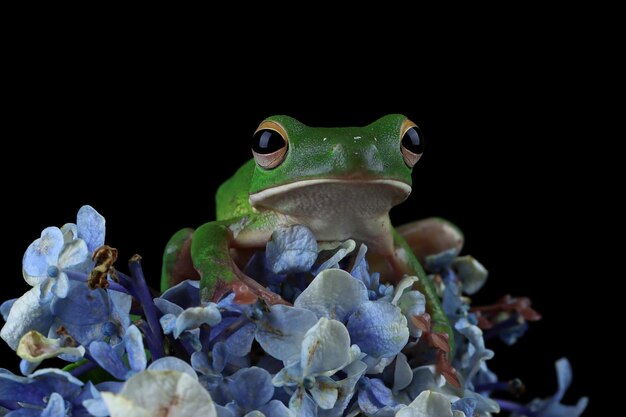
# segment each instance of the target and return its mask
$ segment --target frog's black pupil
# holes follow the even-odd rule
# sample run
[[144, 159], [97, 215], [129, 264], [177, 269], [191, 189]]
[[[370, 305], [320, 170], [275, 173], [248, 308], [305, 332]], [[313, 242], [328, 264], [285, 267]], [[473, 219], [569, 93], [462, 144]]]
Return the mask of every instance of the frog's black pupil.
[[422, 154], [424, 150], [424, 141], [423, 137], [421, 133], [417, 127], [410, 127], [405, 133], [402, 139], [402, 146], [406, 148], [409, 151], [415, 154]]
[[278, 132], [268, 129], [264, 129], [259, 131], [254, 135], [252, 143], [252, 148], [256, 153], [261, 154], [269, 154], [279, 150], [285, 146], [285, 141]]

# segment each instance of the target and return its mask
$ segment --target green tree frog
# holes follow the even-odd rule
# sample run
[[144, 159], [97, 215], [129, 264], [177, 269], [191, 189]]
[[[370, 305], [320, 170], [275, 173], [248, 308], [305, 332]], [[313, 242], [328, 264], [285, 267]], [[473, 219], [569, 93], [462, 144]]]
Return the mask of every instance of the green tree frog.
[[162, 290], [188, 278], [200, 278], [201, 299], [216, 301], [229, 291], [233, 290], [239, 303], [252, 303], [260, 297], [270, 304], [285, 303], [283, 299], [243, 273], [240, 267], [251, 250], [263, 248], [277, 227], [301, 224], [310, 228], [318, 241], [341, 241], [350, 239], [368, 245], [368, 259], [373, 270], [380, 271], [384, 279], [394, 283], [406, 274], [419, 277], [414, 287], [425, 295], [433, 333], [447, 334], [452, 342], [451, 328], [441, 307], [434, 287], [417, 259], [453, 247], [461, 247], [463, 239], [459, 231], [448, 222], [438, 219], [428, 219], [412, 223], [395, 230], [390, 223], [389, 210], [406, 199], [411, 191], [411, 171], [423, 153], [423, 137], [416, 124], [401, 115], [392, 113], [365, 127], [345, 128], [325, 128], [309, 127], [288, 116], [272, 116], [261, 123], [253, 136], [252, 151], [254, 158], [245, 163], [231, 178], [221, 185], [216, 195], [217, 219], [196, 229], [184, 229], [175, 234], [166, 247], [162, 276]]

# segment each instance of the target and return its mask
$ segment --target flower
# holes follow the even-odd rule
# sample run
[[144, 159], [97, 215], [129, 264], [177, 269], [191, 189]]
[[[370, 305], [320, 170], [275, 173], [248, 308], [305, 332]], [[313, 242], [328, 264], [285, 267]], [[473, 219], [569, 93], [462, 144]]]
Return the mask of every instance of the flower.
[[200, 333], [200, 327], [204, 324], [214, 326], [219, 323], [222, 319], [221, 315], [215, 303], [207, 303], [200, 306], [199, 287], [199, 281], [186, 280], [167, 290], [159, 297], [154, 299], [154, 303], [163, 315], [159, 320], [164, 333], [167, 335], [172, 334], [175, 339], [182, 338], [189, 342], [194, 351], [199, 351], [201, 348]]
[[127, 359], [128, 359], [128, 367], [124, 362], [119, 348], [114, 348], [108, 343], [101, 341], [93, 341], [89, 346], [89, 352], [96, 362], [105, 370], [119, 380], [126, 380], [137, 373], [146, 369], [147, 361], [142, 336], [140, 331], [135, 325], [131, 325], [127, 330], [123, 340]]
[[119, 394], [108, 392], [101, 392], [102, 398], [107, 407], [111, 417], [150, 417], [158, 415], [166, 415], [170, 417], [183, 417], [194, 416], [217, 417], [215, 407], [210, 395], [200, 384], [197, 379], [187, 373], [171, 370], [147, 370], [133, 376], [127, 380]]
[[88, 272], [92, 265], [89, 255], [91, 251], [104, 243], [104, 218], [89, 206], [83, 206], [78, 213], [76, 225], [68, 223], [61, 228], [49, 227], [43, 230], [40, 238], [35, 240], [27, 249], [23, 259], [23, 277], [33, 288], [15, 301], [3, 304], [3, 316], [6, 322], [1, 331], [0, 335], [14, 351], [23, 335], [32, 329], [46, 335], [56, 317], [50, 307], [53, 301], [67, 298], [71, 291], [72, 285], [66, 272], [72, 270]]
[[321, 317], [315, 325], [307, 331], [301, 343], [299, 355], [287, 361], [285, 366], [273, 379], [274, 386], [285, 387], [292, 392], [288, 407], [298, 415], [309, 416], [315, 415], [317, 407], [326, 410], [332, 409], [336, 404], [339, 393], [339, 383], [330, 377], [359, 358], [361, 353], [356, 345], [350, 346], [350, 338], [347, 330], [341, 322]]
[[396, 417], [467, 417], [462, 411], [457, 410], [453, 411], [450, 401], [444, 395], [431, 391], [424, 391], [408, 406], [402, 409], [396, 414]]
[[[579, 399], [576, 405], [572, 406], [564, 405], [560, 403], [571, 383], [573, 378], [571, 365], [566, 358], [561, 358], [555, 362], [555, 366], [557, 373], [558, 388], [556, 393], [551, 397], [543, 400], [537, 399], [533, 400], [528, 406], [529, 412], [535, 417], [578, 417], [583, 413], [587, 406], [589, 398], [585, 397]], [[515, 413], [512, 417], [522, 417], [522, 414]]]
[[17, 376], [4, 369], [0, 369], [0, 401], [11, 404], [15, 404], [15, 408], [22, 407], [19, 411], [19, 416], [47, 416], [62, 417], [69, 414], [77, 416], [88, 415], [82, 402], [93, 397], [89, 384], [85, 384], [67, 372], [56, 369], [41, 369], [26, 377]]
[[269, 372], [261, 368], [255, 366], [239, 370], [229, 377], [223, 380], [219, 388], [221, 396], [227, 401], [225, 406], [215, 405], [219, 416], [237, 417], [250, 416], [285, 417], [295, 417], [295, 414], [287, 408], [284, 404], [277, 400], [272, 400], [275, 390], [272, 384], [272, 377]]

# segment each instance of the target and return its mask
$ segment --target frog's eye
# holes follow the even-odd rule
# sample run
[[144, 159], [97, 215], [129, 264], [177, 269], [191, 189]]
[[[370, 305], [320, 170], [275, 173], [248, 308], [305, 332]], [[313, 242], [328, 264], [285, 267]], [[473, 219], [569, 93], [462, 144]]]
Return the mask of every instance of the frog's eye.
[[263, 168], [270, 169], [275, 167], [282, 163], [285, 158], [288, 147], [287, 135], [283, 127], [278, 123], [271, 121], [265, 121], [259, 127], [254, 134], [252, 142], [252, 149], [254, 158], [258, 165]]
[[422, 134], [418, 127], [414, 123], [407, 119], [402, 126], [401, 147], [401, 151], [406, 164], [411, 168], [419, 161], [424, 149], [424, 139]]

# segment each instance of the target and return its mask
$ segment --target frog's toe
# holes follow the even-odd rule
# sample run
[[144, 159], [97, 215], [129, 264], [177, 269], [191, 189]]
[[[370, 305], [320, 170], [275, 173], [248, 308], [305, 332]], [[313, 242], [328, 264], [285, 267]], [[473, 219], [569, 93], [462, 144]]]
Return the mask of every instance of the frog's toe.
[[454, 248], [460, 253], [464, 243], [464, 238], [459, 228], [450, 222], [441, 218], [433, 217], [405, 224], [397, 228], [398, 233], [405, 239], [420, 262], [424, 264], [426, 256], [436, 254]]

